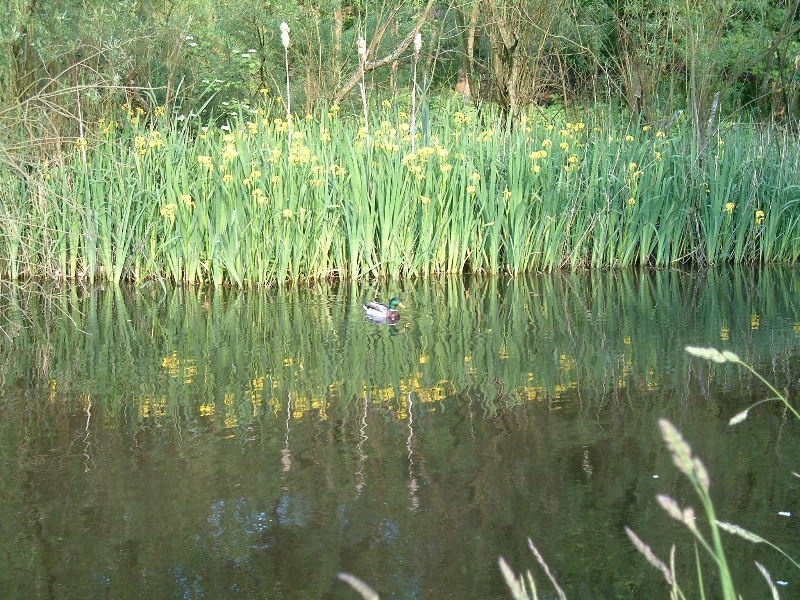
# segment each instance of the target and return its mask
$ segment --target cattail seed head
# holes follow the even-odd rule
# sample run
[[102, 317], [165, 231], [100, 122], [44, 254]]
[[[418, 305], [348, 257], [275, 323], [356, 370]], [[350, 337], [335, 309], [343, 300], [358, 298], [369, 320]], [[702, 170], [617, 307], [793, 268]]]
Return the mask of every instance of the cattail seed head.
[[289, 32], [290, 34], [290, 28], [286, 22], [282, 22], [280, 26], [281, 36], [281, 42], [285, 49], [288, 49], [290, 42]]

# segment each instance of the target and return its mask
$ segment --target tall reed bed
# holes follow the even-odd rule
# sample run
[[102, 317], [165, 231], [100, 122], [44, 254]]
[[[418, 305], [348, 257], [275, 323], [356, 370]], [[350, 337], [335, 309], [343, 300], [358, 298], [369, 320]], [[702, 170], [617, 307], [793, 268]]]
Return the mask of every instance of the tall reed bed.
[[118, 122], [95, 123], [94, 134], [49, 159], [6, 174], [0, 184], [0, 276], [13, 279], [38, 276], [137, 281], [153, 278], [178, 283], [208, 283], [242, 286], [334, 277], [422, 277], [455, 272], [517, 273], [571, 268], [649, 265], [792, 262], [800, 257], [800, 189], [793, 178], [800, 162], [800, 144], [784, 131], [732, 124], [722, 130], [713, 146], [697, 154], [689, 124], [678, 123], [668, 130], [633, 124], [609, 114], [569, 120], [557, 115], [524, 118], [509, 130], [496, 115], [446, 107], [426, 114], [425, 128], [413, 128], [403, 107], [387, 101], [371, 109], [369, 130], [361, 117], [343, 117], [336, 104], [314, 116], [292, 117], [280, 101], [265, 102], [255, 115], [241, 115], [222, 127], [171, 122], [159, 117], [146, 123], [135, 112]]

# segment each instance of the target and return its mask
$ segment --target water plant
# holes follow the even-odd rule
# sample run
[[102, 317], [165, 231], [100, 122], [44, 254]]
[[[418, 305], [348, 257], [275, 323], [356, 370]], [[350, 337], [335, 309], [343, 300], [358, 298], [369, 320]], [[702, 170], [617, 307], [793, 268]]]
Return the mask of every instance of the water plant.
[[[606, 119], [602, 128], [590, 122], [528, 119], [515, 131], [487, 125], [465, 110], [431, 115], [428, 142], [412, 131], [402, 106], [378, 107], [368, 139], [364, 121], [341, 118], [335, 105], [319, 116], [289, 122], [280, 103], [263, 103], [255, 120], [244, 115], [224, 125], [191, 127], [159, 119], [144, 125], [135, 109], [114, 123], [99, 123], [55, 160], [39, 160], [31, 172], [9, 171], [1, 188], [3, 210], [13, 217], [0, 222], [0, 266], [3, 278], [16, 279], [41, 276], [140, 281], [154, 278], [177, 282], [243, 286], [342, 276], [422, 277], [448, 272], [518, 273], [584, 267], [666, 266], [683, 263], [794, 261], [800, 254], [792, 229], [800, 213], [784, 175], [800, 162], [800, 154], [773, 137], [751, 144], [752, 132], [731, 130], [724, 148], [747, 147], [718, 157], [730, 162], [711, 184], [686, 152], [682, 131], [633, 130], [623, 122]], [[770, 156], [759, 161], [759, 185], [739, 175], [754, 166], [756, 153]], [[736, 192], [718, 192], [719, 186], [736, 187]]]

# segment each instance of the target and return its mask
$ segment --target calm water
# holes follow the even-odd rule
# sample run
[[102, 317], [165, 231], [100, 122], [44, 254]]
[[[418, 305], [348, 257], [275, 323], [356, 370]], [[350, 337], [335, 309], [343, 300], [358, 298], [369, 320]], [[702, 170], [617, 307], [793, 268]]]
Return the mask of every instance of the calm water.
[[[700, 508], [660, 442], [656, 421], [665, 415], [679, 427], [709, 468], [719, 518], [757, 532], [797, 557], [800, 541], [798, 424], [784, 418], [776, 403], [761, 405], [744, 424], [729, 429], [726, 420], [768, 392], [744, 370], [690, 359], [681, 349], [688, 344], [734, 349], [779, 387], [796, 397], [800, 370], [800, 272], [787, 269], [750, 271], [559, 274], [509, 280], [496, 278], [240, 292], [172, 289], [2, 289], [0, 352], [0, 551], [0, 598], [359, 598], [335, 576], [343, 570], [365, 579], [386, 599], [437, 598], [509, 598], [496, 564], [502, 554], [518, 572], [530, 568], [542, 590], [549, 586], [526, 545], [531, 536], [571, 599], [667, 597], [660, 575], [630, 546], [622, 527], [631, 526], [665, 561], [676, 542], [678, 571], [691, 593], [692, 539], [655, 504], [659, 492]], [[769, 595], [752, 561], [765, 563], [786, 597], [800, 597], [800, 574], [769, 548], [725, 538], [742, 593], [753, 599]], [[371, 325], [362, 318], [361, 300], [401, 295], [406, 307], [397, 327]]]

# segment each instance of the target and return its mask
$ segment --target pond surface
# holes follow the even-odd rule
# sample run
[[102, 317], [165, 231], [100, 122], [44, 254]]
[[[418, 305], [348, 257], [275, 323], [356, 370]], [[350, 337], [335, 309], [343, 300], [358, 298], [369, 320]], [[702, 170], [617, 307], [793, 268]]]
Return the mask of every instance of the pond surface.
[[[336, 574], [352, 572], [387, 599], [510, 598], [496, 563], [502, 555], [517, 572], [530, 569], [547, 599], [552, 588], [526, 545], [530, 536], [570, 599], [668, 597], [661, 575], [632, 547], [622, 528], [629, 525], [667, 562], [671, 544], [677, 545], [676, 569], [692, 597], [693, 540], [654, 500], [660, 492], [703, 511], [686, 480], [676, 471], [657, 431], [662, 415], [676, 424], [708, 467], [718, 517], [756, 532], [797, 558], [800, 547], [798, 426], [774, 403], [761, 404], [740, 426], [728, 427], [729, 418], [769, 393], [745, 368], [706, 363], [683, 352], [685, 344], [731, 349], [796, 398], [800, 363], [800, 272], [788, 268], [755, 271], [562, 273], [523, 278], [447, 278], [439, 281], [318, 286], [297, 289], [248, 291], [144, 288], [2, 289], [0, 353], [1, 598], [359, 598]], [[769, 547], [728, 536], [724, 539], [741, 593], [753, 599], [769, 595], [752, 561], [764, 562], [786, 597], [800, 597], [800, 573]], [[405, 306], [397, 326], [377, 326], [363, 320], [361, 301], [401, 295]]]

